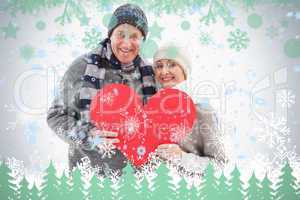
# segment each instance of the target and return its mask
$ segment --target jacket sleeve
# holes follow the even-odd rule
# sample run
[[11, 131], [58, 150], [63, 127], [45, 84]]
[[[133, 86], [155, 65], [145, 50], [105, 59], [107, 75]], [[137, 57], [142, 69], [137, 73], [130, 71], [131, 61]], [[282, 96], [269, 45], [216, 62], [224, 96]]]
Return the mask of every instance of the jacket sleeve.
[[182, 170], [187, 172], [199, 174], [203, 175], [205, 170], [210, 162], [214, 166], [215, 170], [219, 170], [223, 169], [225, 164], [227, 161], [224, 144], [223, 137], [220, 130], [218, 126], [218, 121], [216, 116], [213, 110], [209, 106], [205, 106], [205, 109], [202, 105], [197, 105], [197, 118], [191, 134], [182, 142], [186, 144], [181, 148], [185, 151], [179, 161], [179, 165]]
[[62, 139], [70, 145], [77, 146], [86, 150], [93, 150], [92, 138], [90, 135], [90, 130], [94, 126], [90, 123], [84, 122], [81, 118], [79, 110], [76, 106], [76, 102], [78, 98], [78, 92], [81, 86], [81, 77], [85, 72], [86, 66], [86, 62], [83, 57], [79, 57], [73, 62], [64, 75], [60, 83], [58, 95], [54, 99], [48, 111], [47, 116], [47, 122], [49, 127], [54, 131], [56, 135]]

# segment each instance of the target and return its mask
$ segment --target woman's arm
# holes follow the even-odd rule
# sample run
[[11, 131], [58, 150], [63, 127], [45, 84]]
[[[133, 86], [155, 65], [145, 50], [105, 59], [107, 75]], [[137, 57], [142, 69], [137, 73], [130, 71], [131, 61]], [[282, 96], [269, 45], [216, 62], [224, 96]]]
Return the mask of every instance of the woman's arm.
[[190, 174], [203, 174], [205, 170], [210, 162], [215, 168], [215, 170], [221, 170], [224, 166], [227, 161], [222, 135], [218, 127], [218, 122], [215, 114], [212, 109], [208, 106], [204, 107], [200, 105], [197, 105], [197, 118], [192, 130], [192, 133], [185, 138], [180, 145], [173, 144], [169, 145], [161, 145], [158, 149], [159, 154], [164, 158], [170, 162], [170, 164], [174, 166], [180, 170], [186, 172]]

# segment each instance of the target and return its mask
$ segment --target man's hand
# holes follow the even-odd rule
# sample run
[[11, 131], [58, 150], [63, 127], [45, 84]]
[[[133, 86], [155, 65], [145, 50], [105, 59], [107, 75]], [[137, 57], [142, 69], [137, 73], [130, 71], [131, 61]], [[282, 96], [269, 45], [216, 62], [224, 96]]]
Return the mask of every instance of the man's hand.
[[180, 159], [182, 155], [185, 152], [178, 146], [180, 145], [174, 144], [162, 144], [161, 146], [160, 144], [156, 150], [157, 155], [163, 160], [165, 161], [168, 160], [176, 159]]
[[93, 137], [99, 137], [100, 141], [100, 144], [97, 144], [97, 145], [100, 149], [102, 145], [105, 144], [111, 145], [111, 148], [114, 149], [117, 147], [113, 144], [115, 144], [120, 142], [119, 139], [115, 138], [119, 135], [118, 134], [117, 132], [106, 131], [104, 130], [100, 130], [96, 128], [92, 128], [94, 129], [91, 129], [91, 133]]

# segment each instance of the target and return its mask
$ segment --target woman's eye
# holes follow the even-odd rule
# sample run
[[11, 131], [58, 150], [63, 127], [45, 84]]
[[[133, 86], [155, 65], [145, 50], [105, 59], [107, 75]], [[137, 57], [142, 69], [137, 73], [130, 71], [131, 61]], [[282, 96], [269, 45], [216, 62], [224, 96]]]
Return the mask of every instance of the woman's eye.
[[156, 63], [156, 68], [160, 69], [163, 68], [163, 64], [159, 63], [157, 65]]
[[176, 63], [174, 62], [172, 62], [168, 65], [173, 68], [176, 67]]

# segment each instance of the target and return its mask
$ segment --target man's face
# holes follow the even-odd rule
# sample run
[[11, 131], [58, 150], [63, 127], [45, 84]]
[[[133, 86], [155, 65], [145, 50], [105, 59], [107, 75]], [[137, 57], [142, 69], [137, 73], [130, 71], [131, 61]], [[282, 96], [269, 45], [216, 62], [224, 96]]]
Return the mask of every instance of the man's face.
[[143, 36], [140, 30], [133, 26], [129, 24], [122, 24], [117, 27], [114, 30], [111, 36], [111, 40], [112, 50], [114, 54], [117, 58], [122, 64], [128, 64], [132, 62], [138, 54], [139, 52], [140, 46], [142, 42], [143, 38]]

